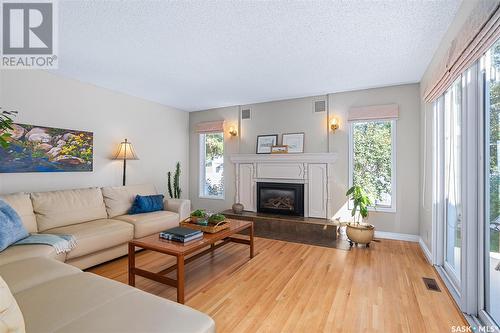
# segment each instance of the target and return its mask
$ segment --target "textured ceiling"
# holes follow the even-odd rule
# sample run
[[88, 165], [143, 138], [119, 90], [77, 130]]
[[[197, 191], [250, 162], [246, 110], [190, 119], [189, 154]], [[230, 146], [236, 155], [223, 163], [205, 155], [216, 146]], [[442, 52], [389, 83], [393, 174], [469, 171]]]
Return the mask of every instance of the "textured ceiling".
[[231, 105], [244, 104], [419, 81], [460, 5], [460, 0], [424, 1], [402, 1], [60, 1], [59, 68], [56, 73], [107, 88], [189, 111]]

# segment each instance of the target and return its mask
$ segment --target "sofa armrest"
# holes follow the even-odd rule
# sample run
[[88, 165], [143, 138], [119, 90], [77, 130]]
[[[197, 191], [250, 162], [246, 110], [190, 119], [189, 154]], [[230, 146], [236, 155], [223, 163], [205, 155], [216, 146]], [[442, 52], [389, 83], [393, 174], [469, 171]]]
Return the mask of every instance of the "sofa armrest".
[[190, 200], [184, 199], [165, 199], [164, 202], [164, 208], [165, 210], [175, 212], [179, 214], [180, 220], [181, 221], [185, 219], [190, 216], [191, 210], [191, 204]]

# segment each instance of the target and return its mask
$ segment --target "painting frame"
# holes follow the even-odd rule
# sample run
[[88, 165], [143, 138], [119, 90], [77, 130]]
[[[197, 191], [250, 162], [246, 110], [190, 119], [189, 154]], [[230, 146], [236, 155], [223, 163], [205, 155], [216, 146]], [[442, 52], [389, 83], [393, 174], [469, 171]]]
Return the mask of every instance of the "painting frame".
[[288, 147], [288, 153], [304, 153], [304, 149], [305, 133], [303, 132], [299, 132], [297, 133], [286, 133], [282, 134], [282, 145], [287, 145]]
[[277, 134], [269, 134], [267, 135], [258, 135], [257, 137], [256, 150], [256, 154], [270, 154], [272, 146], [278, 145], [277, 144], [279, 135]]
[[288, 146], [286, 145], [276, 145], [271, 147], [271, 154], [287, 154], [288, 152]]
[[13, 123], [11, 129], [6, 132], [9, 134], [9, 143], [7, 147], [0, 147], [0, 174], [5, 173], [25, 173], [70, 172], [94, 172], [94, 133], [89, 131], [20, 123]]

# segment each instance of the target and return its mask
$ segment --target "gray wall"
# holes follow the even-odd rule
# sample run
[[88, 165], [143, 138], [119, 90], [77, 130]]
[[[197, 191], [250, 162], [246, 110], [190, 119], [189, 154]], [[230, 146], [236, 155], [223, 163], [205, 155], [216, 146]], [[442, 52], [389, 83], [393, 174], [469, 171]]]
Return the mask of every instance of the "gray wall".
[[413, 234], [418, 234], [419, 228], [419, 147], [420, 105], [418, 84], [404, 85], [332, 94], [329, 95], [329, 106], [330, 114], [340, 119], [340, 129], [333, 134], [327, 130], [328, 119], [326, 112], [313, 114], [313, 102], [325, 96], [318, 96], [241, 106], [243, 108], [250, 107], [252, 111], [252, 120], [241, 120], [239, 137], [234, 138], [225, 133], [225, 200], [198, 198], [199, 147], [198, 136], [194, 131], [194, 126], [201, 121], [225, 120], [229, 126], [238, 127], [239, 106], [200, 111], [190, 113], [190, 198], [195, 208], [204, 208], [214, 210], [229, 209], [234, 202], [235, 188], [234, 167], [228, 158], [231, 154], [244, 153], [255, 153], [256, 136], [262, 134], [279, 134], [293, 132], [305, 132], [305, 152], [328, 152], [328, 140], [331, 152], [339, 153], [339, 157], [334, 173], [336, 195], [333, 203], [338, 216], [347, 217], [349, 213], [346, 207], [345, 192], [348, 186], [348, 131], [346, 120], [347, 112], [351, 107], [395, 103], [400, 105], [400, 118], [397, 123], [397, 213], [372, 212], [369, 221], [375, 225], [379, 231]]
[[348, 128], [346, 122], [347, 111], [353, 106], [374, 105], [397, 103], [400, 108], [400, 115], [396, 127], [396, 209], [396, 213], [371, 212], [369, 221], [375, 225], [379, 231], [402, 233], [417, 235], [419, 230], [419, 186], [420, 158], [418, 153], [420, 141], [419, 132], [420, 127], [419, 120], [420, 115], [419, 84], [412, 84], [334, 94], [330, 95], [330, 109], [333, 114], [340, 116], [341, 121], [340, 125], [341, 131], [331, 136], [331, 150], [340, 154], [335, 175], [338, 195], [334, 203], [339, 211], [345, 216], [349, 213], [346, 208], [345, 192], [348, 187]]
[[52, 74], [44, 71], [28, 70], [0, 70], [0, 106], [6, 109], [14, 109], [20, 112], [15, 122], [45, 126], [92, 131], [94, 135], [94, 171], [74, 173], [38, 173], [0, 174], [0, 193], [8, 193], [20, 191], [37, 191], [96, 186], [121, 185], [122, 162], [110, 159], [118, 144], [126, 137], [133, 143], [140, 160], [127, 163], [127, 184], [153, 183], [160, 192], [165, 192], [166, 182], [166, 171], [174, 169], [176, 161], [181, 161], [185, 174], [182, 181], [184, 196], [188, 196], [188, 180], [186, 176], [188, 168], [188, 113], [151, 102]]

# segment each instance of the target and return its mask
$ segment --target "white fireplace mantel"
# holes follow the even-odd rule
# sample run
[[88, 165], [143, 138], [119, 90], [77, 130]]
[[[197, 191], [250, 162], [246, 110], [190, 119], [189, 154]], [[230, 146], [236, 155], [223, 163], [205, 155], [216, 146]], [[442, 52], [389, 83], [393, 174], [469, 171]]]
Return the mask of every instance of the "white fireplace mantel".
[[230, 156], [230, 161], [236, 164], [241, 163], [275, 162], [302, 163], [334, 163], [337, 159], [337, 153], [303, 153], [301, 154], [237, 154]]
[[243, 204], [246, 210], [257, 211], [257, 199], [256, 186], [257, 182], [291, 182], [304, 184], [304, 217], [331, 218], [332, 213], [333, 165], [337, 158], [337, 153], [304, 153], [302, 154], [237, 154], [230, 156], [230, 160], [235, 164], [236, 178], [236, 190], [235, 201]]

